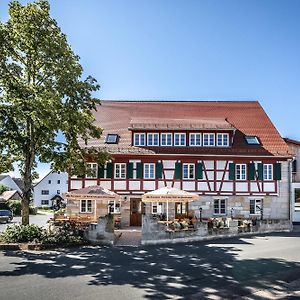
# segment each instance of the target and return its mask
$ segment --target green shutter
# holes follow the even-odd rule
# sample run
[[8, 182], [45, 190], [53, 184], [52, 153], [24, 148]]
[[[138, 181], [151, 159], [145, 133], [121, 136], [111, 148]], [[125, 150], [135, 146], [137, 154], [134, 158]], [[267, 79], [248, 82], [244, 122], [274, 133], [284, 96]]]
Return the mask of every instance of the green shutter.
[[274, 179], [277, 180], [281, 180], [281, 163], [275, 163], [274, 166]]
[[263, 165], [264, 164], [260, 163], [259, 162], [257, 170], [258, 172], [258, 178], [259, 180], [263, 180]]
[[233, 163], [229, 163], [229, 180], [235, 180], [235, 164]]
[[182, 177], [182, 164], [180, 162], [176, 162], [175, 165], [175, 179], [181, 179]]
[[104, 178], [104, 167], [102, 165], [98, 165], [98, 178]]
[[251, 180], [255, 180], [255, 164], [253, 163], [249, 163], [248, 166], [248, 179]]
[[133, 163], [127, 163], [127, 178], [133, 178]]
[[202, 163], [197, 163], [196, 166], [196, 179], [203, 179], [203, 167]]
[[142, 163], [136, 163], [136, 178], [138, 178], [142, 179], [143, 177], [143, 168]]
[[106, 169], [107, 171], [106, 178], [113, 178], [113, 163], [107, 163]]
[[156, 179], [160, 179], [162, 178], [163, 168], [163, 164], [161, 162], [157, 162], [159, 163], [156, 163], [156, 171], [155, 169], [156, 173]]

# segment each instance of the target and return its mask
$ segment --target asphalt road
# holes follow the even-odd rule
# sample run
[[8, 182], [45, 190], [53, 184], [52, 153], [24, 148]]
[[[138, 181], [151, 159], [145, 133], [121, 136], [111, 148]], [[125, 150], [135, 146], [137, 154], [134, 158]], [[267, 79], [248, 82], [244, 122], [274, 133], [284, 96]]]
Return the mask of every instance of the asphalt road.
[[87, 247], [47, 252], [22, 252], [4, 251], [0, 252], [0, 299], [7, 299], [105, 299], [123, 299], [257, 299], [300, 299], [300, 232], [270, 234], [256, 237], [217, 240], [213, 242], [157, 246], [129, 247]]

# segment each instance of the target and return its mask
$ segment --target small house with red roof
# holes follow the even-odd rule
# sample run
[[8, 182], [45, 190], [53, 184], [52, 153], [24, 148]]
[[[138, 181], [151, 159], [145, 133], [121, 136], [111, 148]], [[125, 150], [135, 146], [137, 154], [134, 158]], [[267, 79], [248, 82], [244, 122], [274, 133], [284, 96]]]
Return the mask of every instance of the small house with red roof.
[[[289, 192], [289, 166], [292, 156], [287, 145], [261, 106], [258, 101], [111, 101], [105, 100], [95, 113], [96, 124], [104, 130], [101, 138], [89, 140], [87, 145], [82, 141], [82, 147], [93, 147], [108, 151], [112, 156], [112, 160], [100, 167], [91, 156], [86, 159], [94, 174], [90, 176], [69, 178], [69, 191], [97, 185], [116, 193], [122, 197], [122, 202], [113, 201], [107, 205], [107, 212], [121, 215], [123, 225], [140, 226], [143, 212], [141, 198], [144, 193], [164, 187], [172, 187], [200, 195], [200, 201], [175, 204], [175, 213], [178, 218], [190, 214], [199, 215], [201, 210], [202, 218], [217, 217], [289, 219], [290, 215]], [[83, 199], [81, 205], [81, 213], [93, 213], [93, 203], [87, 203], [88, 199]], [[164, 203], [152, 203], [151, 214], [164, 213]]]

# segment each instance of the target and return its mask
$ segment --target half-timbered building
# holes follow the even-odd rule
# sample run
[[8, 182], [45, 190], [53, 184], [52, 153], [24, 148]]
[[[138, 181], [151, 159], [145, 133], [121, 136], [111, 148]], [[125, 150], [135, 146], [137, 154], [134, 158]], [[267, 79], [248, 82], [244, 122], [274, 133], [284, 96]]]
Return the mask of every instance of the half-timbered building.
[[[95, 185], [99, 185], [122, 196], [123, 201], [108, 203], [107, 211], [121, 215], [123, 225], [140, 225], [143, 208], [141, 197], [144, 193], [166, 186], [200, 194], [200, 200], [188, 204], [178, 203], [175, 207], [175, 213], [177, 217], [191, 213], [197, 215], [201, 213], [203, 218], [216, 216], [249, 217], [280, 219], [288, 219], [290, 214], [289, 199], [289, 183], [288, 166], [291, 157], [287, 146], [259, 103], [254, 101], [103, 101], [95, 115], [96, 123], [104, 129], [101, 139], [90, 140], [87, 146], [82, 141], [82, 147], [98, 147], [111, 153], [113, 159], [104, 166], [98, 166], [91, 156], [86, 160], [93, 171], [93, 176], [71, 177], [69, 181], [69, 191]], [[81, 202], [82, 213], [93, 213], [95, 203], [86, 199]], [[154, 214], [164, 213], [164, 203], [153, 203], [150, 211]]]

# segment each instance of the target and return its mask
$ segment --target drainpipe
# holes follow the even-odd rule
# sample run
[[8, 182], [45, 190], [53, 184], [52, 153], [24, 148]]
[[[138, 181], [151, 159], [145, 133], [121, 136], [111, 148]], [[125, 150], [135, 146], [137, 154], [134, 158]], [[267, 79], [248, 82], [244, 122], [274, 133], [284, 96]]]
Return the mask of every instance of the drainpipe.
[[289, 213], [290, 227], [292, 231], [293, 229], [293, 219], [292, 221], [293, 213], [293, 208], [294, 208], [292, 204], [293, 204], [292, 193], [292, 163], [293, 159], [289, 159], [288, 162], [288, 190], [289, 208]]

